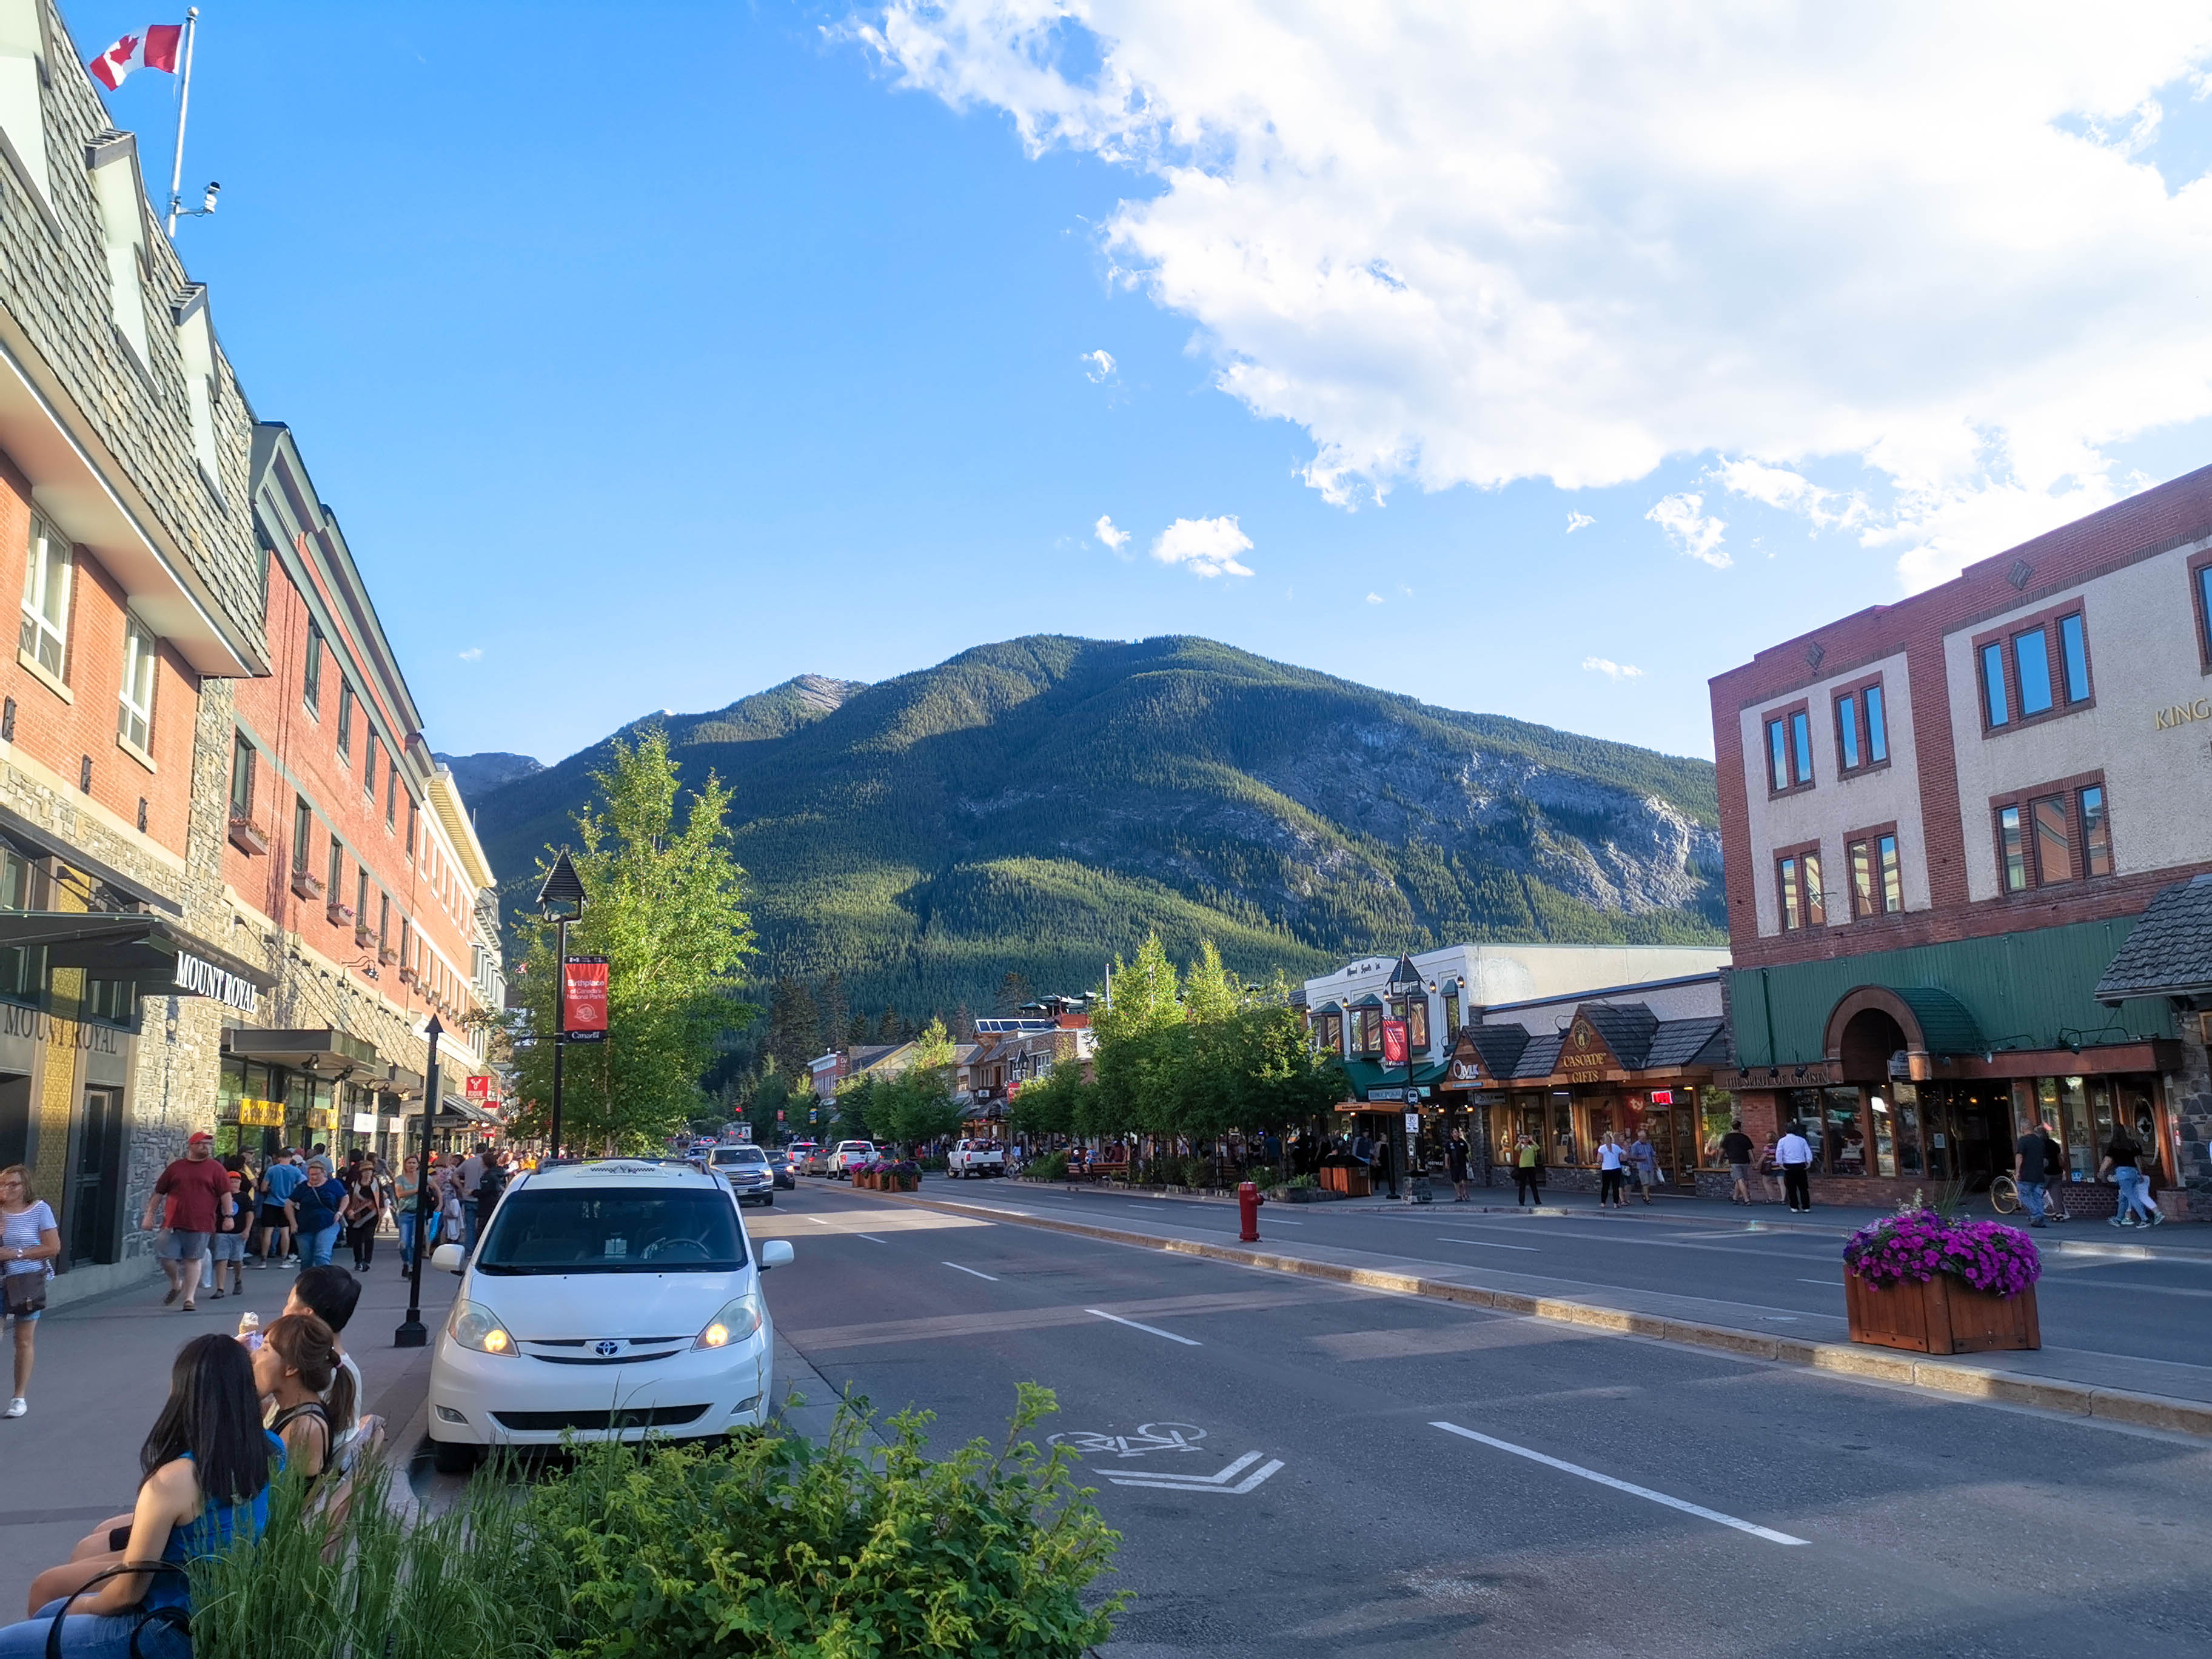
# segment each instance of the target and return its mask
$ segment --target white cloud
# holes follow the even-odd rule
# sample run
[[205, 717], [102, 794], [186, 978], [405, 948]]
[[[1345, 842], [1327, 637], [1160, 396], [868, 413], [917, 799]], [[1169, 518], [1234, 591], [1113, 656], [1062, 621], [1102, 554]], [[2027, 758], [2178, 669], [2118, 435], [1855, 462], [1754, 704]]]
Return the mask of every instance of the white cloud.
[[1579, 530], [1591, 526], [1595, 521], [1592, 516], [1577, 512], [1571, 512], [1567, 517], [1566, 533], [1571, 535]]
[[1707, 475], [1731, 492], [1807, 518], [1817, 529], [1857, 526], [1869, 517], [1867, 503], [1858, 495], [1845, 495], [1819, 487], [1798, 472], [1749, 459], [1721, 462]]
[[1182, 565], [1198, 576], [1210, 578], [1224, 574], [1248, 577], [1255, 573], [1238, 561], [1238, 555], [1252, 549], [1253, 544], [1241, 530], [1235, 514], [1206, 519], [1177, 519], [1153, 542], [1151, 556], [1164, 563]]
[[1103, 384], [1114, 376], [1117, 367], [1115, 359], [1105, 349], [1100, 349], [1080, 356], [1079, 361], [1085, 364], [1085, 376], [1095, 384]]
[[1703, 495], [1696, 493], [1679, 493], [1663, 497], [1645, 514], [1646, 520], [1658, 524], [1680, 552], [1719, 569], [1731, 567], [1732, 556], [1721, 548], [1726, 526], [1725, 520], [1703, 514]]
[[1635, 665], [1620, 664], [1601, 657], [1591, 656], [1584, 659], [1581, 665], [1586, 671], [1601, 673], [1617, 683], [1626, 679], [1644, 678], [1644, 671]]
[[1093, 529], [1096, 538], [1109, 550], [1118, 553], [1131, 538], [1131, 533], [1115, 527], [1109, 515], [1101, 515]]
[[1863, 9], [1733, 0], [1642, 7], [1291, 6], [1253, 0], [869, 0], [857, 33], [902, 82], [959, 106], [1006, 110], [1026, 149], [1090, 151], [1132, 176], [1101, 237], [1119, 277], [1197, 325], [1224, 392], [1310, 434], [1305, 477], [1330, 500], [1351, 505], [1409, 483], [1426, 489], [1547, 477], [1565, 489], [1637, 480], [1670, 456], [1728, 457], [1792, 473], [1826, 458], [1865, 468], [1871, 501], [1796, 495], [1790, 510], [1838, 515], [1917, 584], [2119, 494], [2109, 452], [2133, 434], [2212, 415], [2212, 314], [2197, 291], [2212, 252], [2212, 191], [2178, 127], [2203, 125], [2212, 12], [2172, 0], [2124, 8], [2033, 3], [2025, 13], [1878, 2]]
[[1365, 602], [1370, 605], [1381, 605], [1385, 602], [1379, 594], [1370, 591], [1365, 597]]
[[459, 659], [465, 662], [475, 662], [481, 659], [483, 654], [483, 648], [471, 647], [460, 651], [458, 654]]

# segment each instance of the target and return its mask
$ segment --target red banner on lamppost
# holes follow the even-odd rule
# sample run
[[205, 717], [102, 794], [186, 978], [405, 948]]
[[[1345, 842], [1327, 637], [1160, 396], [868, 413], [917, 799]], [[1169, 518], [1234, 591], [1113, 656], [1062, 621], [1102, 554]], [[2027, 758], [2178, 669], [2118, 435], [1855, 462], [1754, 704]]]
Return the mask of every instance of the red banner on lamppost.
[[601, 1042], [607, 1037], [609, 969], [607, 957], [570, 956], [565, 959], [562, 979], [561, 1030], [567, 1042]]
[[471, 1074], [465, 1081], [465, 1097], [469, 1103], [481, 1108], [488, 1104], [490, 1080], [489, 1075]]
[[1406, 1020], [1385, 1018], [1382, 1023], [1382, 1060], [1385, 1064], [1395, 1066], [1406, 1065], [1407, 1059], [1408, 1026]]

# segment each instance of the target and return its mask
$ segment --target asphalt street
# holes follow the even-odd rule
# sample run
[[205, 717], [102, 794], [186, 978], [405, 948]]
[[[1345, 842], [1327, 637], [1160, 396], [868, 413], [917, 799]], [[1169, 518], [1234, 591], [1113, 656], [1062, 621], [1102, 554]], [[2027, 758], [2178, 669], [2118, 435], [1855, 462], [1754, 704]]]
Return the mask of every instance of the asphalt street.
[[[1844, 1316], [1842, 1247], [1853, 1224], [1819, 1218], [1784, 1219], [1783, 1209], [1702, 1211], [1711, 1224], [1686, 1224], [1666, 1201], [1613, 1212], [1589, 1208], [1565, 1215], [1521, 1215], [1449, 1203], [1389, 1209], [1273, 1202], [1261, 1208], [1262, 1238], [1295, 1243], [1334, 1245], [1514, 1276], [1513, 1287], [1569, 1296], [1594, 1286], [1692, 1295], [1741, 1306], [1752, 1322], [1785, 1330], [1793, 1316]], [[2121, 1232], [2099, 1222], [2073, 1222], [2035, 1235], [2046, 1246], [2038, 1304], [2046, 1345], [2212, 1369], [2212, 1249], [2191, 1252], [2182, 1241], [2212, 1230], [2175, 1225], [2145, 1233]], [[1112, 1223], [1139, 1218], [1209, 1231], [1233, 1242], [1238, 1228], [1235, 1206], [1009, 1182], [955, 1182], [927, 1181], [921, 1196]], [[2058, 1253], [2060, 1243], [2121, 1249], [2141, 1243], [2173, 1251], [2179, 1259], [2141, 1260]]]
[[[2212, 1650], [2212, 1606], [2202, 1592], [2212, 1449], [2196, 1441], [1868, 1384], [1769, 1364], [908, 1206], [809, 1182], [748, 1219], [756, 1236], [791, 1237], [799, 1259], [766, 1281], [780, 1333], [828, 1382], [890, 1410], [912, 1404], [935, 1413], [934, 1444], [1000, 1436], [1020, 1380], [1054, 1388], [1062, 1409], [1044, 1431], [1074, 1437], [1103, 1512], [1125, 1536], [1116, 1586], [1136, 1592], [1111, 1651], [1125, 1659], [1189, 1654], [1693, 1654], [2196, 1655]], [[1449, 1232], [1552, 1253], [1577, 1273], [1662, 1273], [1699, 1240], [1581, 1238], [1614, 1222], [1462, 1218]], [[1693, 1259], [1760, 1284], [1815, 1274], [1832, 1248], [1762, 1241], [1747, 1261], [1721, 1247]], [[1432, 1223], [1344, 1216], [1329, 1223], [1389, 1231], [1394, 1252]], [[2177, 1297], [2152, 1304], [2203, 1323], [2195, 1304]]]

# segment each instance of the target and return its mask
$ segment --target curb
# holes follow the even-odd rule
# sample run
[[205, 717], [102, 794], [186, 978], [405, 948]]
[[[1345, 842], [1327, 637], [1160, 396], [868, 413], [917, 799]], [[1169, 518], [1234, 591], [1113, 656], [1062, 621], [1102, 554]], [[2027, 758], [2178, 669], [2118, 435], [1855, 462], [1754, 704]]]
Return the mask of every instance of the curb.
[[1739, 1354], [1961, 1398], [2019, 1406], [2212, 1438], [2212, 1404], [2002, 1371], [1850, 1344], [1824, 1343], [1425, 1278], [1417, 1274], [1307, 1260], [1246, 1247], [1164, 1237], [1054, 1218], [1026, 1216], [954, 1201], [871, 1193], [889, 1202], [1344, 1284], [1537, 1318], [1598, 1331]]

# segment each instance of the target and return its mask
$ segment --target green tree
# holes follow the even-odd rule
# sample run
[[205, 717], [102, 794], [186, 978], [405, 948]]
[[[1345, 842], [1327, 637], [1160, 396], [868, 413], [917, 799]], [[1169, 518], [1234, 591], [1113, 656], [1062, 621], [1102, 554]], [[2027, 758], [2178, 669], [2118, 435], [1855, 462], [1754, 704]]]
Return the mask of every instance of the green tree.
[[1245, 1000], [1242, 982], [1229, 974], [1212, 939], [1201, 939], [1200, 958], [1190, 966], [1183, 980], [1181, 1000], [1186, 1020], [1196, 1023], [1217, 1023], [1230, 1020]]
[[1101, 1042], [1138, 1035], [1182, 1022], [1177, 972], [1156, 933], [1148, 935], [1133, 963], [1124, 965], [1116, 956], [1109, 998], [1092, 1018]]
[[815, 999], [805, 982], [789, 975], [779, 980], [771, 991], [767, 1050], [787, 1076], [797, 1077], [821, 1051], [818, 1043], [820, 1020]]
[[[594, 774], [600, 796], [574, 818], [581, 851], [573, 860], [588, 897], [584, 914], [569, 932], [572, 954], [605, 956], [609, 963], [609, 1036], [602, 1043], [568, 1045], [564, 1072], [563, 1138], [576, 1146], [640, 1152], [662, 1144], [703, 1108], [702, 1079], [726, 1035], [745, 1025], [755, 1012], [734, 994], [754, 940], [727, 822], [729, 794], [712, 772], [685, 804], [663, 732], [652, 729], [633, 744], [616, 742], [605, 768]], [[517, 919], [524, 1005], [508, 1016], [527, 1133], [544, 1133], [548, 1127], [557, 967], [553, 924], [526, 914]]]

